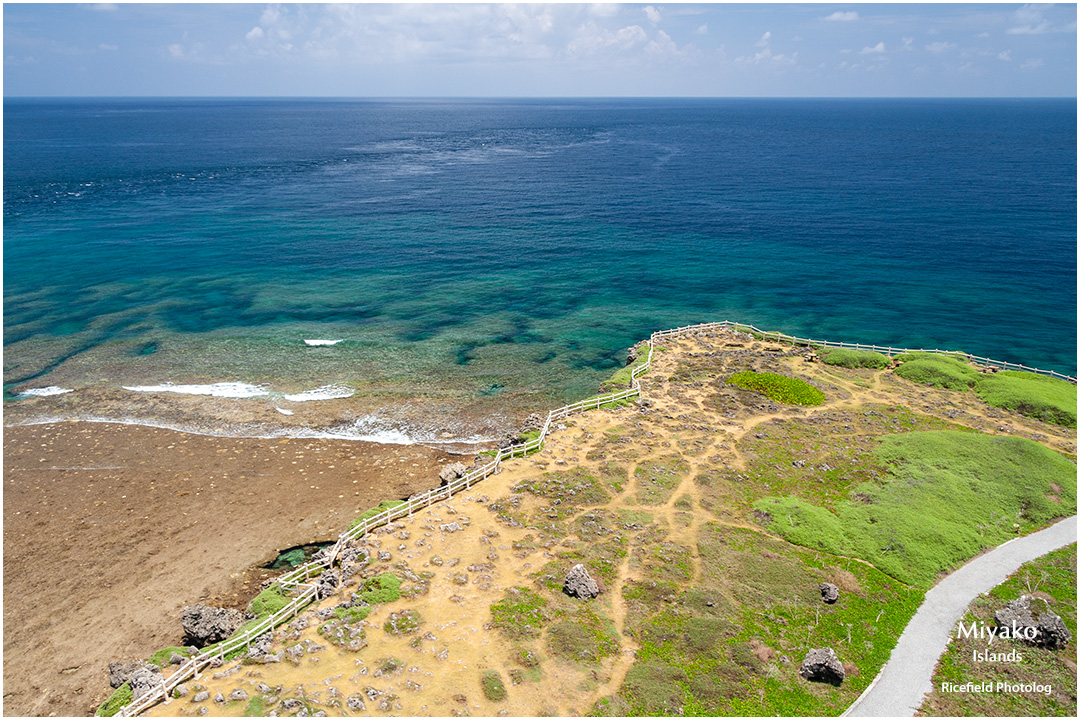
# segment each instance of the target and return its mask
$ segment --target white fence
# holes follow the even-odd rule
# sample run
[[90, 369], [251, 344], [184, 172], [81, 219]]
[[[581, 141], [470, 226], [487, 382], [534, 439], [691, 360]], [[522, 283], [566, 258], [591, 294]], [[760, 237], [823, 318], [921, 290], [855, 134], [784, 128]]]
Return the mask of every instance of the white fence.
[[[283, 591], [296, 591], [297, 595], [282, 609], [240, 634], [186, 661], [158, 687], [120, 710], [119, 716], [134, 715], [168, 698], [174, 688], [217, 660], [223, 662], [226, 656], [241, 649], [248, 650], [255, 639], [298, 614], [300, 609], [315, 599], [317, 589], [309, 580], [331, 566], [348, 543], [379, 527], [466, 490], [499, 470], [502, 460], [526, 455], [540, 449], [554, 422], [569, 415], [640, 395], [639, 377], [651, 367], [655, 343], [659, 339], [690, 333], [727, 329], [750, 333], [764, 340], [799, 345], [844, 348], [895, 354], [915, 351], [910, 349], [814, 340], [794, 337], [777, 332], [764, 332], [751, 325], [729, 321], [720, 321], [654, 332], [647, 341], [648, 354], [644, 361], [632, 369], [630, 388], [580, 401], [550, 411], [538, 437], [525, 443], [497, 450], [493, 459], [487, 464], [445, 485], [412, 497], [398, 505], [363, 520], [342, 534], [334, 545], [319, 558], [300, 566], [278, 578], [277, 582]], [[986, 366], [1029, 371], [1060, 378], [1076, 384], [1076, 377], [949, 351], [919, 349], [923, 352], [957, 355]]]

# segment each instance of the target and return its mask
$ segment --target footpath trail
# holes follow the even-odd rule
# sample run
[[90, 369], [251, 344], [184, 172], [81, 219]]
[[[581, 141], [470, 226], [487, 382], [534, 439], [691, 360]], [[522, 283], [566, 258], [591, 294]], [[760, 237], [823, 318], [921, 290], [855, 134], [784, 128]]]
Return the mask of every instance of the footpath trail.
[[1077, 541], [1077, 519], [1075, 515], [1036, 533], [1006, 542], [992, 551], [973, 560], [947, 577], [927, 593], [923, 603], [901, 636], [888, 661], [875, 681], [845, 713], [844, 717], [862, 717], [913, 716], [927, 693], [932, 691], [932, 677], [937, 661], [946, 648], [951, 632], [973, 599], [1001, 583], [1023, 564]]

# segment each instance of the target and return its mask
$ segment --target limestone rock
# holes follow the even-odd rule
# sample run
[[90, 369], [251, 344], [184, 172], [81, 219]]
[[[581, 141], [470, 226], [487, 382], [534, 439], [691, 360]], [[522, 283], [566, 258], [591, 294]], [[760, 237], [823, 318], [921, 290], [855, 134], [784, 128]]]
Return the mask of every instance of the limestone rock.
[[442, 524], [439, 526], [441, 531], [451, 533], [465, 529], [456, 521], [446, 524]]
[[181, 621], [185, 634], [192, 644], [198, 647], [203, 647], [229, 638], [240, 626], [243, 622], [243, 615], [239, 610], [214, 607], [201, 604], [183, 607]]
[[[1060, 617], [1048, 609], [1044, 600], [1043, 610], [1036, 619], [1031, 606], [1032, 596], [1024, 595], [1007, 603], [1005, 607], [995, 612], [995, 620], [999, 628], [1009, 627], [1011, 633], [1019, 633], [1020, 639], [1040, 647], [1055, 649], [1065, 646], [1071, 640], [1071, 634]], [[1025, 634], [1034, 636], [1029, 640], [1025, 638]], [[1034, 628], [1033, 634], [1028, 628]]]
[[317, 583], [317, 597], [321, 599], [331, 596], [336, 590], [340, 582], [340, 576], [337, 571], [328, 569], [323, 572], [319, 577]]
[[164, 680], [158, 668], [151, 665], [147, 665], [131, 674], [128, 680], [131, 686], [134, 700], [138, 700], [154, 690], [162, 687]]
[[533, 412], [529, 415], [522, 424], [520, 433], [540, 431], [543, 427], [546, 419], [538, 413]]
[[812, 682], [820, 682], [839, 686], [845, 678], [845, 671], [842, 664], [831, 647], [812, 649], [806, 655], [800, 667], [799, 673], [805, 679]]
[[116, 661], [110, 662], [108, 666], [110, 686], [115, 689], [127, 682], [133, 673], [149, 665], [144, 660], [133, 660], [127, 663]]
[[839, 599], [839, 589], [835, 584], [829, 583], [820, 583], [819, 588], [823, 602], [827, 604], [834, 604]]
[[563, 590], [566, 594], [572, 597], [583, 598], [595, 598], [599, 593], [599, 588], [596, 582], [591, 577], [583, 564], [576, 564], [568, 573], [564, 581]]
[[441, 470], [439, 475], [442, 485], [446, 485], [458, 478], [462, 477], [468, 472], [468, 468], [461, 462], [455, 462], [446, 466]]

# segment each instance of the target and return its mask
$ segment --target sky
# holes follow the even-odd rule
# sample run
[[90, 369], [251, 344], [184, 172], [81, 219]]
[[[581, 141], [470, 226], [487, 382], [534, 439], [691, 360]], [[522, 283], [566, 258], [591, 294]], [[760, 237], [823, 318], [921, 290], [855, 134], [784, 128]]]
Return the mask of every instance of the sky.
[[3, 4], [3, 96], [605, 97], [610, 96], [952, 97], [1049, 96], [1077, 97], [1077, 5], [995, 4], [361, 4]]

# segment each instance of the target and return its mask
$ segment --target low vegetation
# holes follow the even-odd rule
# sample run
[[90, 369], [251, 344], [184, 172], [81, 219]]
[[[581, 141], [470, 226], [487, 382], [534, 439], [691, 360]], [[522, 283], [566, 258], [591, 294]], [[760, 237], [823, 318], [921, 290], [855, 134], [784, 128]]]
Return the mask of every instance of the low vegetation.
[[247, 610], [254, 615], [256, 619], [261, 620], [271, 616], [285, 607], [292, 600], [283, 594], [279, 585], [274, 584], [264, 590], [249, 603]]
[[495, 670], [486, 670], [483, 675], [481, 682], [484, 695], [489, 701], [498, 702], [504, 700], [508, 694], [505, 685], [499, 672]]
[[369, 604], [389, 603], [398, 600], [401, 595], [400, 589], [402, 580], [392, 573], [382, 573], [363, 582], [358, 593], [360, 599]]
[[377, 506], [366, 511], [354, 519], [350, 524], [348, 529], [350, 530], [356, 527], [365, 520], [376, 516], [385, 511], [405, 504], [405, 501], [397, 500], [384, 500]]
[[507, 590], [504, 599], [491, 605], [492, 625], [508, 638], [514, 640], [530, 639], [538, 636], [547, 620], [545, 610], [548, 603], [544, 598], [532, 590], [521, 587], [512, 587]]
[[953, 357], [938, 354], [914, 352], [901, 354], [895, 358], [903, 363], [895, 370], [896, 374], [912, 382], [952, 390], [966, 390], [974, 385], [979, 376], [978, 371], [972, 366]]
[[825, 395], [818, 389], [802, 380], [773, 373], [747, 371], [735, 374], [729, 377], [727, 382], [738, 387], [756, 392], [780, 403], [810, 406], [820, 405], [825, 400]]
[[975, 384], [975, 393], [991, 406], [1013, 411], [1050, 423], [1072, 428], [1077, 428], [1077, 386], [1066, 381], [1033, 373], [1013, 371], [982, 375]]
[[850, 368], [869, 368], [880, 369], [886, 367], [889, 363], [889, 358], [884, 354], [872, 351], [853, 350], [842, 348], [824, 350], [819, 353], [822, 360], [825, 364]]
[[794, 496], [764, 498], [754, 504], [767, 528], [800, 545], [833, 553], [860, 557], [905, 583], [928, 587], [939, 573], [945, 572], [987, 548], [1076, 511], [1075, 464], [1047, 448], [1027, 439], [945, 431], [932, 431], [884, 437], [875, 454], [889, 474], [878, 481], [854, 485], [848, 498], [835, 504], [834, 512]]
[[95, 716], [106, 717], [110, 717], [114, 716], [124, 707], [133, 701], [133, 692], [129, 683], [125, 682], [117, 688], [95, 712]]

